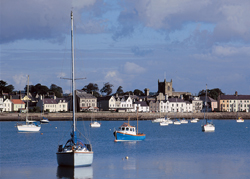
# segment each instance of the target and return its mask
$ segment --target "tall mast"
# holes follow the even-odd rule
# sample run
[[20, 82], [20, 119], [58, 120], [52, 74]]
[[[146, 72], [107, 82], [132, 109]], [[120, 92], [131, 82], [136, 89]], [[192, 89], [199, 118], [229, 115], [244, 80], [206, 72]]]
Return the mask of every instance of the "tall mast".
[[29, 96], [29, 76], [28, 74], [27, 86], [27, 103], [26, 116], [26, 124], [28, 121], [28, 109], [29, 111], [28, 104], [29, 100], [28, 99], [29, 99], [28, 94]]
[[72, 103], [73, 107], [73, 129], [74, 133], [76, 131], [75, 126], [75, 84], [74, 69], [74, 48], [73, 33], [73, 13], [71, 10], [71, 48], [72, 64], [72, 89], [73, 101], [73, 105]]

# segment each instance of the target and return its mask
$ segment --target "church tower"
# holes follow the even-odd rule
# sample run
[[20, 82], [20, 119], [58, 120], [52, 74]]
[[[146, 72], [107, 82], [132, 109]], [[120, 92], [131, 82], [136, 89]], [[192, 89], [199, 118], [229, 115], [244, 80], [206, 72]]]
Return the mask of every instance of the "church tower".
[[173, 96], [172, 95], [172, 78], [170, 82], [166, 82], [166, 79], [164, 79], [164, 82], [160, 82], [158, 78], [158, 93], [163, 93], [163, 95]]

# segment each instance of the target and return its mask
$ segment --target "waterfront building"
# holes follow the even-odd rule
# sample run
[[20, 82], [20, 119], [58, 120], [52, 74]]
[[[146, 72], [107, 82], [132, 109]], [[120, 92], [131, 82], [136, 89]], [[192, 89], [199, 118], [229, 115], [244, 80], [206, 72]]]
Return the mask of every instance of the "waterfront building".
[[131, 112], [137, 112], [137, 106], [138, 108], [138, 112], [149, 112], [149, 106], [146, 101], [135, 101], [133, 104], [133, 110], [132, 108]]
[[208, 109], [205, 108], [205, 104], [203, 110], [202, 109], [203, 113], [205, 109], [206, 110], [209, 112], [213, 111], [218, 110], [218, 102], [212, 98], [208, 96], [207, 99], [205, 99], [205, 96], [200, 96], [200, 98], [203, 102], [204, 105], [205, 103], [205, 101], [207, 101]]
[[0, 112], [3, 112], [4, 104], [4, 100], [3, 99], [5, 98], [1, 97], [0, 98]]
[[88, 93], [82, 90], [76, 90], [76, 101], [77, 111], [92, 111], [96, 112], [100, 109], [97, 106], [97, 98], [91, 94]]
[[25, 109], [25, 104], [22, 100], [18, 99], [13, 99], [11, 100], [12, 104], [12, 110], [15, 111], [19, 111], [23, 109]]
[[8, 112], [12, 111], [13, 102], [12, 104], [11, 100], [7, 99], [5, 99], [3, 103], [3, 110], [4, 112]]
[[238, 94], [237, 90], [234, 95], [220, 95], [218, 98], [218, 105], [219, 111], [228, 112], [238, 112], [236, 111], [245, 112], [249, 112], [250, 104], [250, 95], [238, 95]]
[[201, 97], [194, 96], [192, 100], [192, 104], [193, 110], [194, 113], [198, 113], [202, 111], [203, 107], [203, 101], [199, 98]]

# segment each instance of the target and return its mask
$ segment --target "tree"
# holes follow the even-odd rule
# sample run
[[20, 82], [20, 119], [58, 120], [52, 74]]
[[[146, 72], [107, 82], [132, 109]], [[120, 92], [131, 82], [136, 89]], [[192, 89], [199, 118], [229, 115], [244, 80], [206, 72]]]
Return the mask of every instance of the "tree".
[[122, 90], [122, 86], [119, 86], [116, 92], [118, 94], [123, 95], [124, 93], [123, 88]]
[[134, 90], [134, 95], [139, 95], [140, 96], [145, 94], [141, 91], [142, 90], [137, 89]]
[[106, 83], [105, 83], [103, 87], [100, 91], [102, 93], [106, 93], [106, 95], [110, 95], [112, 93], [112, 89], [113, 85], [108, 82]]
[[[37, 95], [35, 94], [43, 95], [47, 94], [49, 92], [49, 88], [46, 86], [42, 85], [39, 83], [34, 86], [32, 85], [29, 86], [29, 90], [31, 94], [32, 92], [32, 95]], [[26, 92], [27, 90], [27, 84], [24, 89]]]
[[[223, 95], [226, 93], [223, 93], [219, 88], [215, 88], [210, 90], [208, 88], [207, 92], [207, 96], [208, 96], [216, 100], [217, 100], [217, 99], [219, 95]], [[201, 90], [198, 94], [198, 96], [205, 96], [206, 94], [206, 90]]]
[[54, 93], [56, 97], [57, 97], [61, 98], [63, 93], [63, 92], [62, 88], [54, 84], [51, 84], [50, 89], [50, 91]]
[[14, 88], [14, 86], [12, 85], [8, 85], [8, 83], [2, 80], [0, 80], [0, 92], [9, 93], [13, 92]]
[[88, 83], [90, 84], [83, 86], [85, 87], [81, 89], [85, 91], [88, 93], [97, 92], [99, 91], [98, 85], [93, 83]]

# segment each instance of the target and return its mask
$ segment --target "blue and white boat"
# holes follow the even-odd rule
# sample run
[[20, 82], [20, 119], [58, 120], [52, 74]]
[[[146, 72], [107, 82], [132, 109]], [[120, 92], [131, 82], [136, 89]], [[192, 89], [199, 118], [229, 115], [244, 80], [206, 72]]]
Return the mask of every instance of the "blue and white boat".
[[138, 133], [136, 132], [136, 128], [135, 126], [131, 126], [129, 123], [126, 123], [122, 124], [119, 128], [119, 130], [116, 130], [114, 133], [115, 138], [115, 142], [124, 141], [141, 141], [145, 139], [146, 135], [142, 133]]
[[128, 119], [128, 123], [126, 123], [122, 124], [119, 128], [119, 130], [115, 130], [113, 134], [114, 134], [115, 138], [115, 142], [124, 141], [141, 141], [145, 139], [146, 135], [142, 133], [138, 133], [138, 108], [137, 110], [137, 131], [135, 126], [131, 126], [129, 123], [129, 117]]

